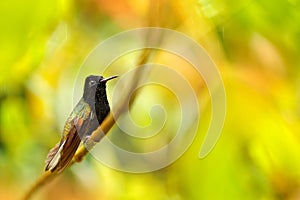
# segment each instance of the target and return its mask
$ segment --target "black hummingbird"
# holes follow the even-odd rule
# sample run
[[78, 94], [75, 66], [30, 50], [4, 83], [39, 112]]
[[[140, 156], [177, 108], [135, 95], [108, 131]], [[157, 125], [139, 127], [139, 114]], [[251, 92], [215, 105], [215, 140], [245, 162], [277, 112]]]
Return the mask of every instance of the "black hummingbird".
[[90, 136], [93, 131], [100, 125], [110, 111], [109, 103], [108, 103], [106, 91], [106, 82], [117, 77], [118, 76], [113, 76], [105, 79], [101, 76], [97, 76], [91, 75], [85, 79], [84, 91], [83, 96], [73, 110], [69, 116], [65, 124], [63, 131], [62, 137], [60, 141], [55, 147], [51, 149], [47, 156], [46, 162], [46, 166], [45, 171], [60, 172], [64, 170], [68, 165], [72, 159], [76, 151], [79, 146], [82, 139]]

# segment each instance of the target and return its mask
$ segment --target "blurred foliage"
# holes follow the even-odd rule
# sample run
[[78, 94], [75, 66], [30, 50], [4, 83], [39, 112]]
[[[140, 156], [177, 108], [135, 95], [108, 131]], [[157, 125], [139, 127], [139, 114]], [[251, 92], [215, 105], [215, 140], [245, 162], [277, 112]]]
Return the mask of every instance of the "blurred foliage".
[[[155, 172], [144, 174], [131, 174], [119, 172], [100, 164], [89, 156], [82, 164], [74, 166], [38, 194], [36, 199], [208, 199], [300, 199], [300, 143], [299, 126], [300, 64], [299, 60], [300, 48], [300, 0], [276, 0], [271, 2], [266, 0], [243, 0], [239, 1], [217, 0], [157, 0], [151, 1], [143, 0], [113, 1], [97, 0], [12, 1], [0, 0], [0, 57], [1, 63], [0, 86], [0, 199], [17, 199], [43, 170], [45, 157], [48, 151], [59, 139], [64, 122], [72, 108], [73, 81], [80, 66], [87, 55], [98, 43], [121, 31], [139, 27], [154, 26], [170, 28], [187, 34], [204, 47], [219, 67], [225, 84], [227, 96], [227, 117], [222, 135], [216, 146], [209, 156], [202, 160], [198, 160], [198, 153], [210, 116], [208, 94], [202, 91], [199, 100], [203, 114], [196, 139], [182, 157], [170, 166]], [[205, 91], [202, 80], [182, 65], [177, 70], [187, 75], [193, 87]], [[179, 60], [161, 57], [156, 60], [171, 66]], [[138, 120], [142, 115], [139, 109], [133, 109], [132, 114]], [[146, 123], [150, 120], [146, 117], [138, 123]], [[161, 100], [167, 102], [171, 95], [167, 95]]]

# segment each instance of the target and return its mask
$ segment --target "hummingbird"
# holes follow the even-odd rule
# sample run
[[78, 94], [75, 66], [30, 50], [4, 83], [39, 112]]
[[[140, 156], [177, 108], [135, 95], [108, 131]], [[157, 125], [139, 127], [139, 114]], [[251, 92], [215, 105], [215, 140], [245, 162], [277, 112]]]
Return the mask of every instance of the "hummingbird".
[[81, 142], [81, 139], [88, 138], [91, 134], [103, 121], [110, 111], [109, 103], [108, 103], [106, 91], [106, 82], [117, 77], [118, 76], [112, 76], [108, 78], [104, 78], [101, 76], [89, 75], [85, 80], [83, 95], [67, 119], [65, 124], [60, 142], [56, 144], [56, 146], [51, 149], [48, 154], [45, 162], [46, 164], [45, 171], [57, 172], [58, 173], [64, 170], [68, 165], [72, 159]]

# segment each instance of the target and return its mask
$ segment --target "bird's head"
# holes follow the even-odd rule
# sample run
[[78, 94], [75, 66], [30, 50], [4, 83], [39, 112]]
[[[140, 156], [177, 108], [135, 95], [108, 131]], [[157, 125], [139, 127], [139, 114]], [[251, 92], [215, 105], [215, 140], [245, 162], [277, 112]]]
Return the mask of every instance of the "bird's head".
[[83, 97], [86, 102], [90, 102], [94, 101], [95, 97], [96, 90], [97, 86], [98, 85], [100, 80], [104, 78], [101, 76], [89, 75], [85, 80], [84, 90]]
[[85, 80], [84, 91], [83, 98], [87, 101], [94, 101], [96, 92], [96, 90], [103, 90], [105, 93], [106, 83], [106, 82], [117, 77], [118, 76], [113, 76], [106, 78], [105, 78], [102, 76], [89, 75]]

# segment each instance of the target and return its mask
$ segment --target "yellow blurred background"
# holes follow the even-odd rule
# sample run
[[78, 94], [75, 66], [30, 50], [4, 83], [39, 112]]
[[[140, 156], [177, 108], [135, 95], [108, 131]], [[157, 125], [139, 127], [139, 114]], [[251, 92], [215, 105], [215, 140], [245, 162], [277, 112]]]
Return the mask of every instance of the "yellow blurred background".
[[[0, 0], [0, 58], [1, 62], [0, 87], [0, 199], [18, 199], [43, 172], [45, 159], [49, 149], [58, 141], [66, 118], [73, 108], [73, 84], [80, 66], [93, 48], [100, 42], [116, 34], [129, 29], [152, 26], [168, 28], [184, 33], [202, 45], [217, 65], [223, 79], [226, 91], [227, 111], [224, 127], [221, 137], [212, 152], [205, 159], [199, 159], [198, 154], [210, 116], [209, 103], [201, 104], [203, 113], [196, 138], [184, 155], [171, 165], [158, 171], [142, 174], [130, 174], [111, 169], [89, 156], [81, 163], [73, 166], [52, 182], [44, 187], [33, 199], [105, 199], [109, 200], [120, 199], [209, 199], [214, 200], [233, 199], [300, 199], [300, 141], [299, 126], [300, 64], [299, 60], [300, 48], [300, 0], [276, 0], [271, 2], [266, 0], [243, 0], [234, 2], [227, 0], [152, 0], [110, 0], [70, 0], [36, 1], [32, 0], [18, 1]], [[177, 69], [189, 77], [194, 87], [204, 88], [202, 80], [183, 68]], [[160, 58], [161, 63], [171, 65], [180, 62], [175, 58]], [[141, 116], [140, 110], [133, 107], [132, 116]], [[199, 102], [206, 101], [207, 95], [199, 95]], [[168, 103], [168, 94], [163, 99]]]

